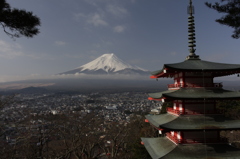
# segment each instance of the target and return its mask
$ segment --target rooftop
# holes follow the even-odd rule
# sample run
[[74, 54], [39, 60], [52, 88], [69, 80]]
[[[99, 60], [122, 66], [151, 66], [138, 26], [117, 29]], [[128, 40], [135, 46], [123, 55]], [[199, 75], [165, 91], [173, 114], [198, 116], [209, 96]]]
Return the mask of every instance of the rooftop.
[[178, 130], [201, 130], [206, 129], [210, 130], [223, 129], [231, 129], [231, 130], [240, 128], [240, 120], [233, 120], [229, 118], [227, 118], [222, 115], [182, 115], [178, 116], [170, 114], [166, 114], [154, 115], [150, 116], [146, 116], [146, 118], [150, 123], [156, 127], [165, 129]]
[[187, 159], [212, 158], [216, 158], [215, 159], [219, 158], [224, 159], [235, 159], [239, 158], [240, 154], [240, 150], [231, 146], [227, 144], [181, 144], [177, 145], [175, 144], [167, 138], [165, 137], [161, 137], [159, 138], [141, 138], [147, 150], [153, 159], [160, 159], [158, 158], [165, 159], [171, 159], [175, 158], [180, 159]]
[[[154, 76], [160, 76], [159, 75], [164, 73], [167, 74], [172, 73], [172, 71], [195, 71], [208, 72], [212, 72], [213, 77], [223, 76], [238, 73], [240, 73], [240, 64], [233, 64], [219, 63], [201, 60], [199, 59], [190, 59], [183, 61], [183, 62], [171, 64], [164, 64], [163, 69], [152, 72], [150, 73]], [[167, 72], [165, 72], [163, 71], [167, 70]], [[156, 78], [158, 77], [154, 77]]]
[[164, 97], [168, 98], [177, 99], [235, 99], [240, 98], [240, 92], [236, 91], [233, 91], [225, 90], [221, 88], [181, 88], [177, 90], [169, 90], [161, 92], [153, 93], [149, 93], [149, 97], [153, 98], [154, 99], [160, 99]]

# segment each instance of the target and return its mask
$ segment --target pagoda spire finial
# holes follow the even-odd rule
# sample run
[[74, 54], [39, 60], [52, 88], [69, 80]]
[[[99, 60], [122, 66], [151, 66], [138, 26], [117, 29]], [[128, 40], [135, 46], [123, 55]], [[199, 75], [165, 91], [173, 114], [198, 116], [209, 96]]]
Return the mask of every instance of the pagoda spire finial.
[[186, 59], [199, 59], [199, 56], [195, 54], [196, 48], [195, 50], [196, 45], [195, 42], [196, 44], [195, 37], [195, 30], [194, 15], [193, 17], [194, 12], [194, 8], [192, 4], [192, 0], [189, 1], [188, 12], [189, 15], [188, 20], [188, 34], [189, 32], [188, 36], [189, 42], [188, 48], [189, 46], [189, 54], [190, 52], [189, 57], [188, 55]]

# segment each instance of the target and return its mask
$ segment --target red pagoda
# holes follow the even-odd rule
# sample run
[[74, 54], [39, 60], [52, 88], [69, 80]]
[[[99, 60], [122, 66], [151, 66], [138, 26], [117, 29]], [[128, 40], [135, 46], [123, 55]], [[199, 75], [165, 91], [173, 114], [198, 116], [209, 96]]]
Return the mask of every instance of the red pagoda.
[[149, 94], [149, 99], [164, 102], [168, 101], [173, 103], [173, 107], [167, 107], [167, 114], [153, 115], [146, 116], [146, 121], [160, 131], [161, 137], [155, 138], [142, 138], [142, 142], [153, 159], [205, 159], [209, 158], [232, 159], [240, 159], [240, 150], [231, 146], [226, 139], [221, 138], [220, 133], [221, 131], [234, 130], [240, 130], [240, 120], [230, 119], [219, 113], [216, 108], [217, 101], [226, 100], [233, 100], [240, 99], [240, 92], [231, 91], [223, 89], [223, 85], [220, 83], [214, 83], [214, 78], [236, 74], [240, 73], [240, 64], [228, 64], [211, 62], [201, 60], [198, 55], [195, 54], [195, 32], [193, 11], [192, 0], [190, 0], [190, 4], [188, 10], [189, 16], [188, 20], [189, 24], [189, 55], [184, 62], [169, 64], [164, 64], [163, 68], [160, 70], [152, 72], [151, 78], [160, 78], [169, 77], [174, 79], [174, 84], [168, 84], [168, 90], [161, 92]]

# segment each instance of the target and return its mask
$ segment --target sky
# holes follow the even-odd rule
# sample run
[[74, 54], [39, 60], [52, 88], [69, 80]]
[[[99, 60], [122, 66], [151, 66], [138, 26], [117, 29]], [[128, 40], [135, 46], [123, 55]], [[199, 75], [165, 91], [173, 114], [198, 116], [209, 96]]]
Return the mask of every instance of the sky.
[[[41, 19], [40, 34], [32, 38], [28, 38], [24, 37], [13, 39], [0, 30], [0, 82], [13, 81], [13, 80], [33, 78], [46, 77], [73, 69], [85, 64], [106, 53], [113, 53], [118, 57], [129, 64], [138, 66], [151, 71], [162, 69], [163, 64], [175, 63], [184, 61], [188, 53], [188, 20], [187, 7], [190, 0], [7, 0], [11, 7], [31, 11]], [[195, 8], [196, 40], [196, 53], [203, 60], [226, 63], [232, 63], [236, 64], [240, 63], [239, 44], [240, 40], [231, 38], [233, 29], [216, 23], [215, 19], [219, 18], [223, 15], [209, 8], [204, 5], [205, 0], [193, 0], [193, 4]], [[215, 2], [218, 0], [208, 0], [208, 2]]]

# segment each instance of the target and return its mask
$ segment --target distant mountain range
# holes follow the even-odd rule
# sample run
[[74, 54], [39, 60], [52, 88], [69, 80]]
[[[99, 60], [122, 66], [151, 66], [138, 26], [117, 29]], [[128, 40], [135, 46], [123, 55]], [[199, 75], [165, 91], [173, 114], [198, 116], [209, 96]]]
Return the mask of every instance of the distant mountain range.
[[[49, 78], [29, 79], [27, 80], [15, 81], [0, 83], [0, 93], [3, 92], [29, 93], [38, 92], [47, 92], [45, 89], [49, 90], [54, 91], [66, 91], [64, 90], [79, 92], [104, 91], [118, 91], [122, 90], [126, 91], [141, 90], [155, 89], [155, 85], [152, 84], [157, 81], [149, 79], [150, 71], [144, 69], [137, 66], [133, 66], [127, 63], [120, 59], [114, 54], [103, 54], [103, 55], [90, 62], [75, 69], [60, 73]], [[40, 87], [44, 89], [40, 89]]]
[[43, 87], [36, 87], [30, 86], [32, 87], [28, 87], [21, 89], [20, 89], [17, 91], [15, 92], [18, 93], [23, 94], [21, 93], [27, 94], [40, 93], [44, 94], [42, 93], [49, 93], [50, 91]]
[[150, 74], [150, 71], [147, 70], [139, 67], [137, 66], [133, 66], [125, 62], [120, 59], [115, 55], [112, 53], [110, 54], [104, 54], [96, 59], [86, 64], [76, 68], [75, 69], [60, 73], [59, 74], [59, 75], [66, 74], [132, 74], [143, 75]]

